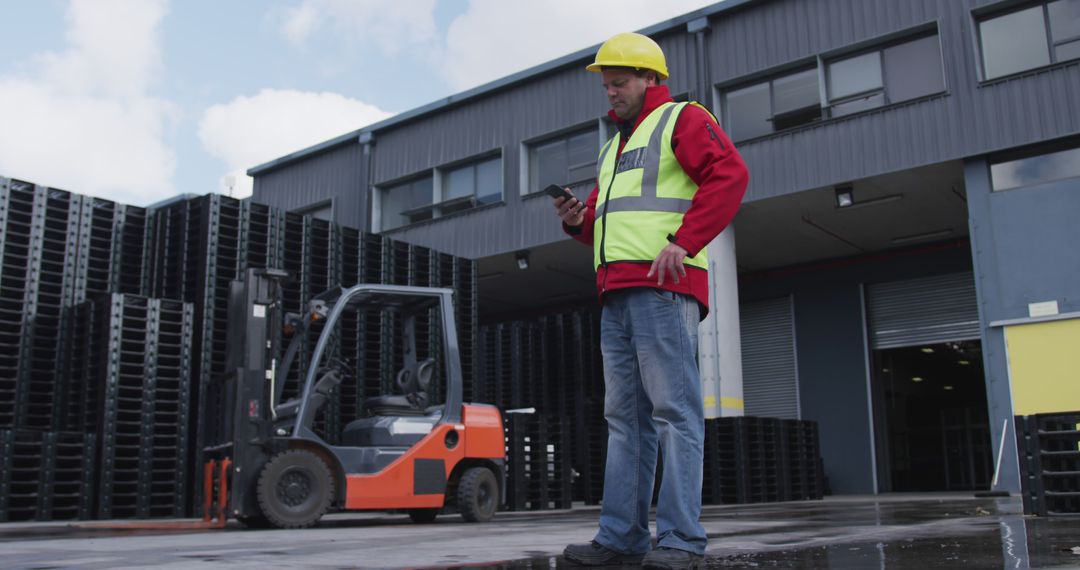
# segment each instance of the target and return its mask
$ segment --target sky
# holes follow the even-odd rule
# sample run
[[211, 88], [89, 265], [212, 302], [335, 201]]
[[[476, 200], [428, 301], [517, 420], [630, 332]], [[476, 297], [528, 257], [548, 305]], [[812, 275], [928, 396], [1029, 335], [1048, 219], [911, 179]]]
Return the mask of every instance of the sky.
[[182, 193], [220, 192], [243, 198], [252, 192], [247, 169], [415, 108], [599, 43], [616, 33], [641, 29], [716, 2], [707, 0], [0, 0], [0, 55], [0, 175], [143, 207]]

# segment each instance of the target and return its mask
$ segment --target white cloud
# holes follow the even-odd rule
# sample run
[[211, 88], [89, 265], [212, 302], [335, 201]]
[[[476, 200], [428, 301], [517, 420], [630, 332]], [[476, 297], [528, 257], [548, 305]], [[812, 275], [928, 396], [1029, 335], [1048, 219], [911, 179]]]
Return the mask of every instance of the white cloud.
[[30, 75], [0, 77], [0, 123], [6, 132], [0, 139], [0, 174], [129, 203], [144, 204], [169, 196], [174, 192], [171, 180], [176, 164], [175, 154], [166, 141], [179, 115], [178, 107], [169, 101], [151, 96], [148, 91], [161, 69], [159, 26], [167, 11], [166, 0], [72, 0], [67, 12], [66, 50], [36, 55]]
[[579, 0], [546, 0], [541, 2], [521, 0], [470, 0], [468, 10], [452, 22], [447, 31], [445, 51], [440, 69], [453, 88], [462, 90], [482, 84], [599, 43], [616, 33], [637, 30], [708, 5], [716, 4], [715, 0], [669, 0], [663, 3], [652, 0], [608, 0], [583, 2]]
[[250, 194], [251, 180], [243, 173], [246, 169], [327, 140], [391, 116], [377, 107], [334, 93], [318, 93], [289, 90], [264, 89], [254, 96], [240, 96], [227, 103], [211, 106], [204, 114], [198, 127], [198, 136], [206, 150], [226, 163], [230, 175], [235, 177], [236, 185], [234, 195], [240, 197]]
[[322, 28], [327, 27], [351, 44], [371, 42], [385, 55], [397, 55], [402, 49], [430, 43], [436, 38], [436, 27], [434, 19], [435, 0], [304, 0], [300, 4], [285, 11], [281, 31], [292, 42], [301, 45]]

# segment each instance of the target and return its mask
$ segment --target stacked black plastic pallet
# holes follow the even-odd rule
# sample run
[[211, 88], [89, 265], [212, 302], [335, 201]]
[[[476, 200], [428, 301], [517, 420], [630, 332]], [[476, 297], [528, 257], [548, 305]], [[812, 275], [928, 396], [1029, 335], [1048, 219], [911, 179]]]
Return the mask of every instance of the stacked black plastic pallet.
[[98, 474], [96, 515], [100, 518], [137, 518], [183, 516], [189, 513], [187, 482], [190, 476], [189, 452], [192, 436], [190, 431], [192, 322], [193, 310], [191, 304], [122, 294], [114, 294], [91, 302], [90, 343], [89, 356], [83, 363], [90, 393], [84, 418], [93, 418], [93, 430], [100, 435], [100, 454]]
[[824, 496], [824, 481], [820, 462], [816, 422], [749, 417], [706, 419], [705, 428], [704, 473], [702, 495], [705, 504], [734, 504], [819, 499]]
[[539, 414], [565, 417], [565, 422], [579, 437], [571, 438], [567, 450], [574, 475], [572, 486], [574, 499], [597, 505], [602, 498], [603, 477], [607, 438], [606, 423], [603, 417], [603, 383], [598, 334], [598, 315], [593, 311], [582, 310], [529, 320], [490, 324], [480, 328], [480, 366], [478, 372], [478, 399], [496, 405], [505, 410], [532, 408]]
[[1042, 516], [1080, 516], [1080, 411], [1065, 413], [1016, 416], [1016, 430], [1020, 460], [1024, 513]]
[[782, 455], [784, 459], [782, 475], [781, 500], [812, 500], [821, 499], [824, 494], [824, 474], [820, 455], [818, 427], [816, 422], [793, 420], [780, 420]]
[[71, 304], [74, 293], [80, 202], [67, 192], [11, 180], [5, 182], [2, 187], [0, 220], [3, 224], [3, 257], [0, 278], [4, 306], [0, 350], [4, 353], [3, 376], [4, 405], [0, 407], [0, 427], [52, 431], [62, 428], [63, 418], [52, 412], [56, 398], [65, 394], [62, 375], [63, 351], [66, 345], [66, 308]]
[[570, 446], [570, 425], [565, 417], [518, 413], [505, 414], [504, 421], [507, 434], [507, 509], [512, 510], [570, 509], [572, 499], [572, 476]]
[[[287, 268], [295, 279], [284, 288], [286, 309], [297, 312], [321, 290], [364, 282], [447, 287], [453, 289], [467, 402], [473, 399], [477, 320], [476, 263], [324, 221], [217, 195], [179, 198], [148, 210], [0, 177], [0, 427], [9, 445], [0, 463], [0, 518], [15, 520], [87, 517], [152, 517], [197, 514], [201, 489], [201, 448], [224, 431], [210, 391], [225, 371], [228, 286], [249, 267]], [[319, 429], [333, 442], [337, 428], [356, 418], [364, 400], [392, 388], [393, 374], [403, 365], [400, 348], [380, 341], [397, 328], [385, 315], [373, 310], [348, 323], [332, 353], [354, 366], [359, 382], [349, 385], [317, 420]], [[439, 358], [443, 347], [433, 341], [441, 321], [433, 311], [417, 330], [420, 348]], [[312, 334], [290, 376], [286, 394], [295, 394], [316, 336]], [[135, 396], [140, 381], [144, 395]]]
[[96, 441], [93, 434], [66, 432], [43, 432], [28, 430], [0, 430], [0, 521], [56, 520], [86, 519], [91, 518], [95, 469], [93, 461]]
[[[580, 310], [527, 320], [488, 324], [481, 328], [481, 393], [488, 401], [506, 410], [534, 407], [538, 414], [563, 417], [576, 435], [569, 443], [574, 476], [573, 499], [595, 505], [602, 500], [606, 463], [607, 429], [603, 407], [604, 390], [603, 367], [599, 339], [599, 315], [593, 310]], [[824, 481], [819, 454], [817, 427], [815, 422], [748, 417], [706, 420], [702, 501], [707, 504], [769, 502], [789, 500], [820, 499], [824, 493]], [[658, 483], [663, 468], [658, 465]]]

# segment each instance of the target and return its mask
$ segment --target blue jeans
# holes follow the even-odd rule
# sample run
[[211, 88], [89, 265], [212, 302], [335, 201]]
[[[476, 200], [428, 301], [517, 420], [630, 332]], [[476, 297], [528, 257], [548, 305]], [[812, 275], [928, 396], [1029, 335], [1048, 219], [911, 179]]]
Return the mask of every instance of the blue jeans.
[[605, 412], [609, 434], [602, 509], [596, 542], [610, 549], [629, 554], [646, 553], [650, 548], [649, 515], [659, 446], [663, 456], [663, 474], [656, 515], [658, 545], [703, 554], [708, 539], [700, 522], [704, 432], [704, 411], [696, 357], [697, 335], [699, 318], [697, 302], [691, 297], [653, 288], [633, 288], [605, 294], [601, 320], [601, 341], [606, 389]]

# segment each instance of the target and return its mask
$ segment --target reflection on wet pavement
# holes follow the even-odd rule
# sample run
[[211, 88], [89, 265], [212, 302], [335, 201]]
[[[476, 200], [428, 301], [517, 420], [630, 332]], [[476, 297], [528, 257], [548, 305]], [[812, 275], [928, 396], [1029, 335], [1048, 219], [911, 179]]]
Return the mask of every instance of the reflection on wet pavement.
[[[752, 510], [705, 514], [703, 521], [736, 520], [739, 527], [729, 532], [710, 532], [710, 546], [702, 568], [795, 568], [818, 569], [858, 568], [1005, 568], [1080, 568], [1080, 517], [1026, 517], [1019, 513], [1018, 498], [993, 501], [945, 501], [938, 503], [867, 502], [858, 504], [798, 503], [771, 505]], [[578, 568], [558, 555], [464, 567], [465, 568], [527, 569], [546, 568]], [[746, 550], [744, 539], [755, 541], [759, 547]], [[865, 535], [877, 536], [879, 540], [857, 540]], [[754, 522], [777, 524], [756, 526]]]
[[[302, 530], [242, 530], [237, 522], [222, 530], [190, 532], [137, 529], [117, 520], [113, 529], [62, 523], [0, 524], [0, 566], [7, 568], [59, 567], [101, 570], [122, 567], [186, 568], [227, 565], [233, 568], [506, 568], [574, 568], [559, 555], [566, 543], [587, 541], [595, 531], [600, 508], [577, 505], [573, 510], [500, 513], [496, 523], [478, 525], [461, 522], [460, 517], [447, 515], [430, 524], [413, 524], [401, 513], [336, 514], [328, 516], [317, 528]], [[858, 497], [830, 497], [822, 501], [705, 506], [701, 520], [710, 537], [704, 568], [918, 568], [1080, 568], [1080, 517], [1027, 517], [1022, 514], [1020, 498], [978, 499], [968, 494]]]

